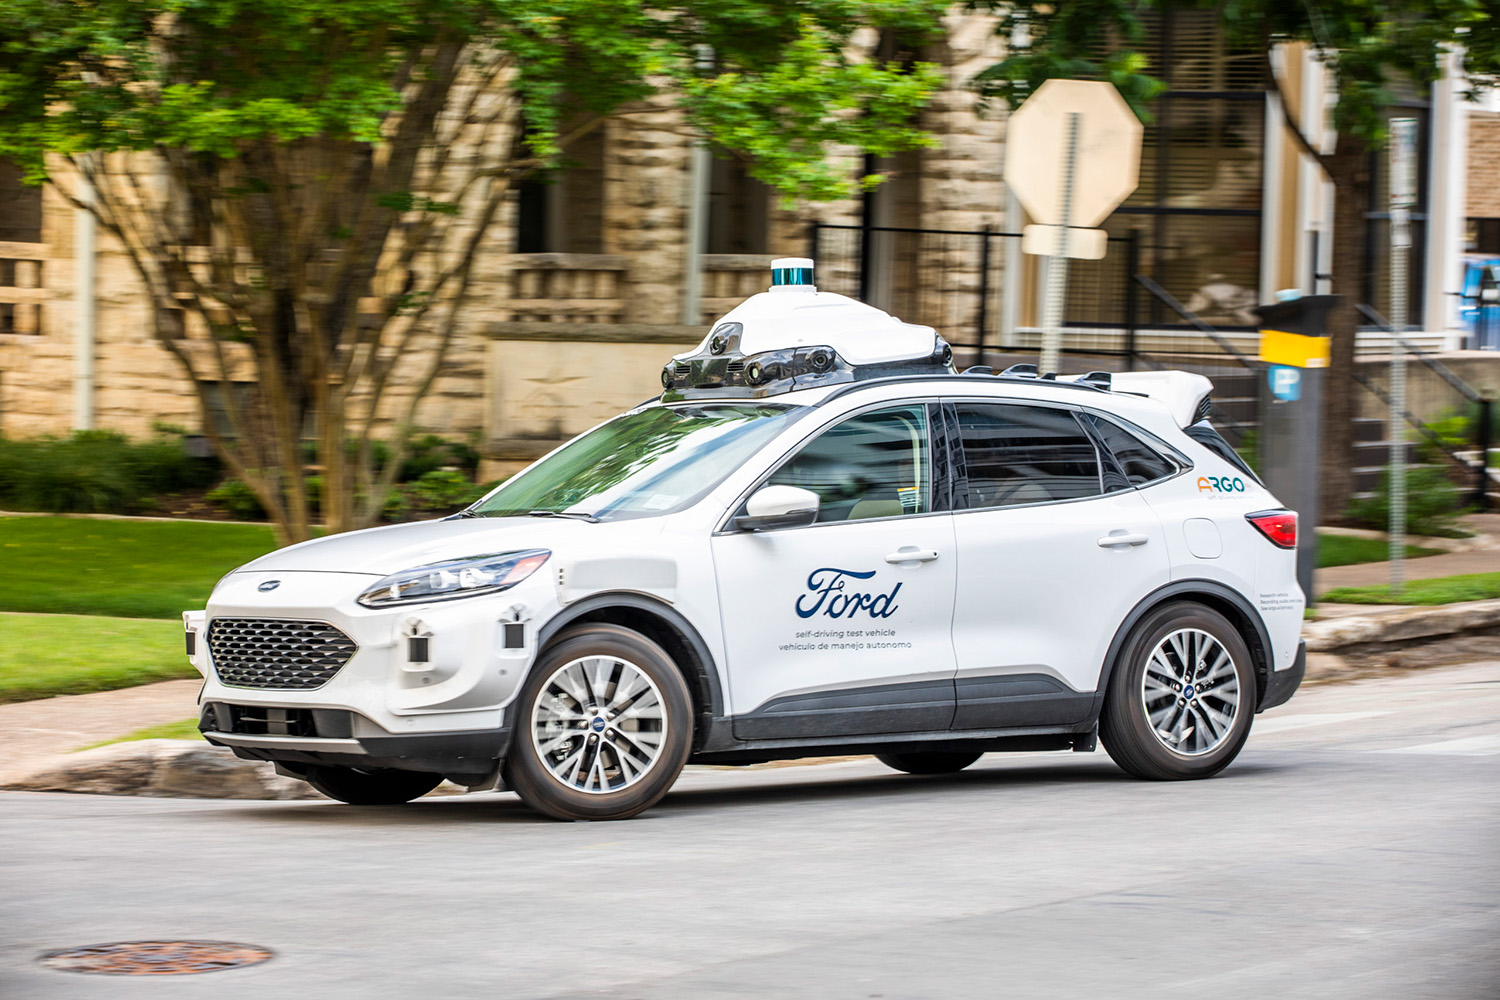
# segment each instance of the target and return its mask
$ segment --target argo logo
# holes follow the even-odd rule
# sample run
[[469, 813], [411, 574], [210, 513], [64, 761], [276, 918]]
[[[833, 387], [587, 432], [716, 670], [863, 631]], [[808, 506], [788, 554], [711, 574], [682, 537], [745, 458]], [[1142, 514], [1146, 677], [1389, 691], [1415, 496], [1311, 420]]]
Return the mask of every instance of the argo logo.
[[1211, 495], [1218, 492], [1229, 493], [1245, 493], [1246, 486], [1243, 480], [1238, 477], [1207, 476], [1198, 478], [1197, 487], [1200, 493]]

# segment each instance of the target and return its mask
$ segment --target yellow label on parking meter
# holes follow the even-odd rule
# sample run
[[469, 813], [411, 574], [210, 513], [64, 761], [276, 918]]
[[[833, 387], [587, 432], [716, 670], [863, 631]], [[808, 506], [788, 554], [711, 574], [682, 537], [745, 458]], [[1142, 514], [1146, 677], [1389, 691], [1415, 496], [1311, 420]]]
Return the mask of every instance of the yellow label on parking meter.
[[1270, 364], [1307, 368], [1325, 368], [1329, 366], [1331, 354], [1331, 339], [1327, 337], [1304, 335], [1269, 329], [1262, 329], [1260, 343], [1260, 359]]

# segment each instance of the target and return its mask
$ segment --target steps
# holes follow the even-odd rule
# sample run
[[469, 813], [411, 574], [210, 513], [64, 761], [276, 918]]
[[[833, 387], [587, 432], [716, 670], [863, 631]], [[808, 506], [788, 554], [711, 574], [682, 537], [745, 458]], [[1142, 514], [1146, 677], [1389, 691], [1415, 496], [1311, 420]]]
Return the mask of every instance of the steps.
[[[1353, 432], [1353, 498], [1364, 499], [1371, 496], [1378, 490], [1390, 461], [1391, 449], [1387, 438], [1388, 422], [1377, 418], [1355, 418]], [[1418, 448], [1416, 442], [1409, 442], [1406, 446], [1406, 461], [1409, 468], [1419, 464]]]

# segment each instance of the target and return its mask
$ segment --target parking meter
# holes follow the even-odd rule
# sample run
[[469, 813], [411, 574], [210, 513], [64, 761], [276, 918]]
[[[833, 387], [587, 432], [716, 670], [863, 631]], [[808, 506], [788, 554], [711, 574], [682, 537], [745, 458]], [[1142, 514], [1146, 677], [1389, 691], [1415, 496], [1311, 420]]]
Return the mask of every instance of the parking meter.
[[1316, 528], [1319, 518], [1319, 483], [1321, 440], [1323, 374], [1330, 362], [1330, 339], [1325, 333], [1328, 313], [1341, 301], [1339, 295], [1316, 295], [1262, 305], [1255, 310], [1260, 318], [1260, 359], [1267, 365], [1260, 387], [1259, 471], [1267, 487], [1299, 515], [1298, 550], [1298, 580], [1311, 606], [1314, 600], [1313, 573], [1316, 563]]

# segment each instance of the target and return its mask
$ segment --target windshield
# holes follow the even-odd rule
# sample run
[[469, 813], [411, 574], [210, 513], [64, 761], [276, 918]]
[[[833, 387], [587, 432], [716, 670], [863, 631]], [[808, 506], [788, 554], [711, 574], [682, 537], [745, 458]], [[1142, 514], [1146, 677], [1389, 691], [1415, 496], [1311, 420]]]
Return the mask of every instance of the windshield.
[[487, 516], [516, 516], [539, 512], [586, 514], [604, 520], [651, 516], [683, 509], [707, 494], [756, 453], [769, 440], [807, 410], [797, 405], [739, 403], [651, 407], [623, 415], [582, 436], [508, 481], [470, 508], [472, 514]]

